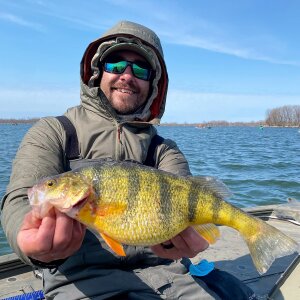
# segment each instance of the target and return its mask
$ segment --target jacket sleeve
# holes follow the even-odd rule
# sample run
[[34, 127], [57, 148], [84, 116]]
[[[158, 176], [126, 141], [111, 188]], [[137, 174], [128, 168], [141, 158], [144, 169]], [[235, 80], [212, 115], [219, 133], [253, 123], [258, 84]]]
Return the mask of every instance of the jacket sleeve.
[[26, 263], [31, 264], [30, 260], [20, 250], [17, 244], [17, 235], [25, 215], [31, 209], [28, 201], [27, 192], [28, 188], [32, 187], [38, 180], [44, 177], [60, 173], [64, 170], [64, 153], [62, 148], [64, 144], [65, 133], [59, 122], [53, 118], [47, 118], [39, 120], [35, 125], [33, 125], [29, 130], [23, 139], [13, 162], [12, 171], [9, 184], [1, 204], [1, 221], [4, 232], [11, 247], [20, 258]]
[[187, 161], [184, 155], [180, 150], [177, 145], [173, 140], [168, 139], [164, 139], [163, 143], [158, 146], [155, 153], [157, 168], [177, 175], [184, 176], [190, 176], [191, 174], [189, 166]]

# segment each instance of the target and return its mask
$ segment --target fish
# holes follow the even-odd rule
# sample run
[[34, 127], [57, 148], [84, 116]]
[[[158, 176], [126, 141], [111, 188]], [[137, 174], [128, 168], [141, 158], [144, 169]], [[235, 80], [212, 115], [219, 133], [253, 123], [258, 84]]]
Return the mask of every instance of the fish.
[[255, 267], [260, 274], [265, 273], [276, 258], [299, 251], [297, 242], [280, 231], [262, 220], [250, 215], [241, 209], [229, 203], [227, 199], [231, 194], [225, 184], [216, 178], [209, 176], [181, 176], [133, 162], [107, 160], [103, 160], [64, 173], [43, 179], [28, 190], [28, 198], [35, 216], [42, 218], [53, 207], [84, 224], [93, 232], [101, 236], [108, 245], [117, 255], [126, 256], [123, 245], [150, 246], [162, 243], [172, 238], [191, 225], [211, 243], [215, 242], [219, 235], [218, 225], [224, 225], [236, 229], [242, 236], [246, 242]]

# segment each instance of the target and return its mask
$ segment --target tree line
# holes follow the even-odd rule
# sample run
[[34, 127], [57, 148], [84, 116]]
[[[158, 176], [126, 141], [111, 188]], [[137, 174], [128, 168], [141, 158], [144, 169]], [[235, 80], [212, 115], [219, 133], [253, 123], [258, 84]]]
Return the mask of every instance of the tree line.
[[272, 126], [293, 127], [300, 127], [300, 105], [285, 105], [287, 106], [277, 107], [279, 108], [269, 109], [266, 113], [266, 117], [265, 124], [268, 126]]
[[[228, 126], [263, 126], [261, 125], [269, 126], [292, 127], [300, 127], [300, 105], [287, 105], [285, 106], [279, 107], [267, 110], [265, 120], [248, 122], [230, 122], [223, 120], [218, 120], [200, 123], [186, 123], [182, 124], [174, 123], [162, 123], [161, 126], [188, 126], [205, 127]], [[9, 124], [30, 123], [34, 123], [39, 120], [39, 118], [25, 119], [15, 119], [0, 119], [0, 124]]]
[[12, 118], [8, 119], [0, 119], [0, 124], [27, 124], [34, 123], [40, 119], [38, 118], [33, 118], [29, 119], [31, 118], [25, 119], [17, 119]]

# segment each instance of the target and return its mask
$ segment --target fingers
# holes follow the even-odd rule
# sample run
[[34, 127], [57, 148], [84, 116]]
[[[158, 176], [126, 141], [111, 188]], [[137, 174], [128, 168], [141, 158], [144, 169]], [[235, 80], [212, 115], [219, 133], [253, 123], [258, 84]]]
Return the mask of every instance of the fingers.
[[165, 249], [170, 249], [174, 248], [174, 244], [170, 241], [172, 240], [169, 240], [163, 243], [161, 243], [161, 246]]
[[53, 250], [58, 251], [64, 251], [69, 245], [72, 241], [73, 235], [73, 228], [74, 224], [73, 219], [72, 219], [68, 217], [64, 214], [57, 210], [56, 211], [56, 223], [55, 232], [53, 238]]
[[71, 255], [80, 248], [85, 234], [85, 226], [75, 220], [56, 210], [53, 210], [41, 220], [37, 221], [33, 215], [29, 214], [25, 216], [24, 221], [17, 238], [18, 244], [20, 248], [26, 255], [43, 262], [50, 262], [54, 260], [63, 259]]
[[40, 224], [41, 224], [42, 220], [35, 217], [33, 213], [30, 210], [30, 212], [26, 214], [24, 218], [23, 223], [20, 230], [25, 230], [35, 228], [39, 228]]
[[53, 240], [55, 234], [56, 226], [56, 217], [55, 212], [53, 209], [50, 214], [44, 217], [41, 221], [40, 227], [37, 230], [36, 234], [35, 241], [32, 245], [32, 251], [34, 251], [38, 252], [42, 254], [49, 252], [52, 248]]
[[192, 227], [189, 227], [173, 238], [169, 241], [162, 244], [156, 245], [151, 247], [154, 253], [160, 257], [165, 258], [174, 259], [178, 259], [183, 257], [187, 257], [191, 258], [195, 256], [200, 252], [204, 251], [208, 246], [207, 241], [200, 236]]
[[192, 255], [194, 252], [194, 256], [200, 252], [201, 252], [208, 248], [209, 245], [207, 241], [192, 227], [188, 227], [178, 235], [171, 239], [172, 243], [179, 249], [184, 252], [185, 251], [189, 251]]
[[42, 219], [37, 219], [30, 211], [25, 217], [23, 223], [20, 230], [18, 234], [17, 241], [20, 248], [26, 255], [30, 256], [35, 253], [43, 253], [50, 250], [52, 246], [52, 242], [55, 230], [55, 211], [51, 211], [46, 217]]
[[84, 225], [77, 221], [73, 219], [72, 218], [73, 223], [73, 227], [72, 236], [70, 242], [68, 246], [65, 250], [66, 254], [66, 258], [67, 257], [71, 255], [81, 247], [85, 235], [86, 229], [86, 228]]
[[160, 244], [152, 246], [151, 247], [152, 251], [158, 256], [162, 258], [170, 259], [174, 259], [173, 260], [181, 258], [181, 257], [179, 254], [177, 249], [176, 248], [166, 249]]

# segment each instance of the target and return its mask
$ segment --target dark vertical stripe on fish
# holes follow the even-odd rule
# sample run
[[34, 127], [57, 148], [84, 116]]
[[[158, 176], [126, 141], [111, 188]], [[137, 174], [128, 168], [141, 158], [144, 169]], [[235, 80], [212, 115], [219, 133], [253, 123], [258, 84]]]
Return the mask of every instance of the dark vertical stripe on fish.
[[223, 199], [218, 196], [219, 195], [212, 194], [212, 197], [215, 198], [216, 201], [213, 202], [214, 204], [212, 208], [213, 212], [213, 217], [212, 215], [213, 221], [213, 223], [218, 221], [219, 219], [219, 212], [223, 209], [222, 205], [223, 207]]
[[161, 223], [166, 226], [165, 230], [167, 230], [170, 222], [170, 218], [172, 218], [172, 216], [170, 212], [172, 211], [172, 197], [171, 190], [172, 192], [172, 187], [170, 183], [165, 177], [164, 175], [160, 174], [159, 173], [159, 177], [158, 181], [159, 183], [160, 197], [160, 202], [161, 216], [166, 219], [164, 220], [160, 220], [162, 221]]
[[190, 222], [193, 222], [196, 216], [196, 211], [198, 200], [199, 202], [198, 196], [199, 198], [199, 191], [197, 188], [196, 189], [192, 183], [190, 186], [188, 198], [188, 218]]
[[134, 210], [134, 208], [137, 203], [137, 199], [140, 188], [140, 179], [138, 170], [135, 168], [128, 168], [127, 170], [126, 168], [128, 175], [127, 173], [128, 181], [128, 193], [127, 197], [128, 201], [128, 209], [129, 211]]

